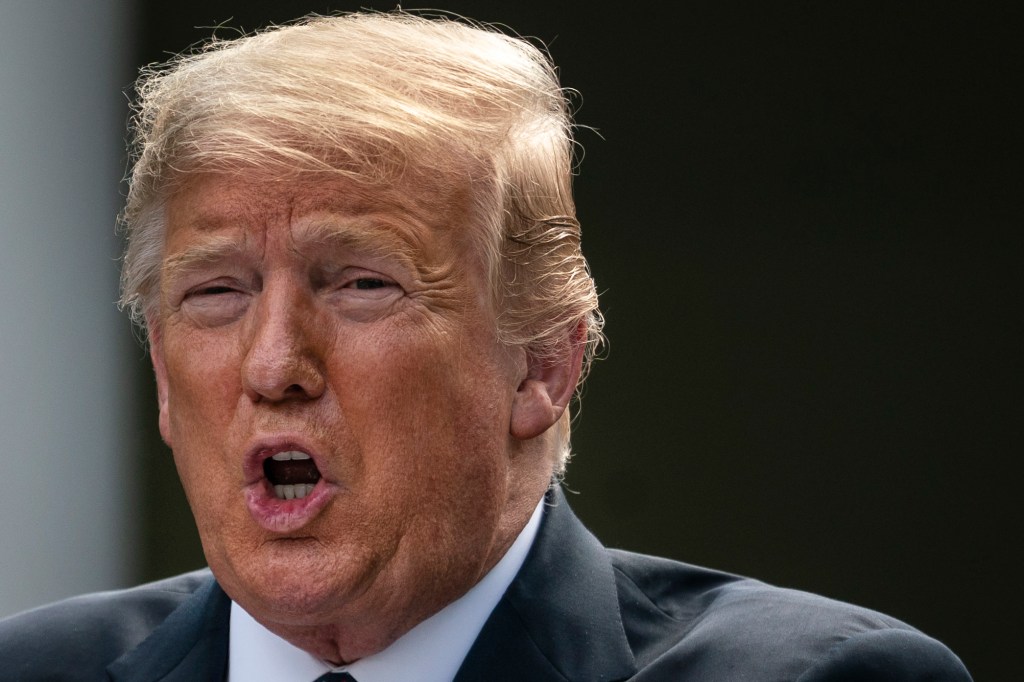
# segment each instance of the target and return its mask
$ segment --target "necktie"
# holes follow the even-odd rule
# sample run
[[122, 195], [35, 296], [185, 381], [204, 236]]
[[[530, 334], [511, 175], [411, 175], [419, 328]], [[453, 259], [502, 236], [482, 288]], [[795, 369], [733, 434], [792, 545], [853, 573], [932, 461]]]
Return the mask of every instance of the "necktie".
[[349, 673], [343, 672], [328, 672], [314, 680], [314, 682], [358, 682]]

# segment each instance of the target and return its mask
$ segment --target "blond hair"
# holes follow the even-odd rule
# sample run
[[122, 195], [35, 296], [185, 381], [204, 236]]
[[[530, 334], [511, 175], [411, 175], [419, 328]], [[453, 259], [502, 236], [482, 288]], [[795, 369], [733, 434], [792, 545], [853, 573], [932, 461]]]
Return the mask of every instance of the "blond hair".
[[[135, 161], [122, 222], [129, 236], [122, 276], [122, 303], [141, 327], [155, 317], [163, 249], [165, 200], [191, 173], [251, 169], [280, 178], [310, 172], [338, 174], [366, 182], [386, 182], [411, 169], [457, 180], [472, 172], [475, 204], [481, 227], [473, 236], [489, 271], [499, 316], [497, 333], [504, 343], [524, 347], [540, 362], [564, 352], [568, 338], [585, 346], [584, 375], [601, 340], [602, 321], [593, 280], [580, 249], [580, 230], [571, 193], [573, 153], [572, 124], [568, 100], [546, 55], [528, 41], [450, 17], [430, 18], [395, 12], [316, 17], [230, 41], [213, 41], [199, 51], [144, 71], [138, 82], [134, 122]], [[573, 334], [582, 322], [584, 334]]]

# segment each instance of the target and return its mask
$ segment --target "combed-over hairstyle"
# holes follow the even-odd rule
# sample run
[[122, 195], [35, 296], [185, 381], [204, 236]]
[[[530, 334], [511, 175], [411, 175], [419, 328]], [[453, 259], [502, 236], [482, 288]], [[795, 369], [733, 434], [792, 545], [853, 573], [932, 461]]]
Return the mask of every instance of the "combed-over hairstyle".
[[387, 183], [412, 170], [472, 185], [478, 225], [469, 226], [491, 277], [502, 342], [524, 347], [540, 361], [564, 352], [567, 341], [585, 345], [584, 374], [602, 337], [596, 290], [580, 248], [580, 233], [571, 192], [573, 154], [572, 121], [566, 96], [546, 55], [527, 41], [450, 17], [426, 18], [398, 11], [311, 18], [230, 41], [213, 41], [199, 51], [144, 70], [138, 82], [133, 124], [135, 161], [122, 222], [128, 238], [122, 277], [122, 303], [142, 328], [156, 321], [164, 241], [166, 199], [191, 175], [200, 172], [252, 172], [264, 177], [292, 178], [303, 173], [332, 173], [369, 183]]

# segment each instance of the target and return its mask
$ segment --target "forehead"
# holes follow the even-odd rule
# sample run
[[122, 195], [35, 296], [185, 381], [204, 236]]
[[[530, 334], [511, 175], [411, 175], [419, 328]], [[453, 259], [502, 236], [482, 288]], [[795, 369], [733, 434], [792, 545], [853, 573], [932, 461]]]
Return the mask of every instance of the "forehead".
[[172, 252], [198, 242], [234, 242], [238, 248], [265, 247], [267, 240], [282, 239], [303, 242], [350, 242], [356, 246], [428, 251], [433, 247], [450, 247], [470, 242], [475, 223], [470, 183], [421, 176], [410, 176], [389, 184], [369, 184], [338, 176], [311, 175], [285, 180], [240, 175], [208, 174], [192, 177], [170, 197], [167, 206], [166, 251]]

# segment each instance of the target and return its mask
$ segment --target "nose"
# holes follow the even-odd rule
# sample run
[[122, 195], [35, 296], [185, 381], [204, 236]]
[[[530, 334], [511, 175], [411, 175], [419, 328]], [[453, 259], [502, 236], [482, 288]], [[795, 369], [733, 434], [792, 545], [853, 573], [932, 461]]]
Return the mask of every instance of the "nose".
[[253, 402], [278, 402], [290, 400], [314, 400], [323, 394], [326, 382], [323, 369], [315, 316], [309, 302], [287, 285], [275, 286], [267, 285], [260, 294], [249, 322], [251, 326], [246, 335], [248, 343], [241, 369], [243, 390]]

